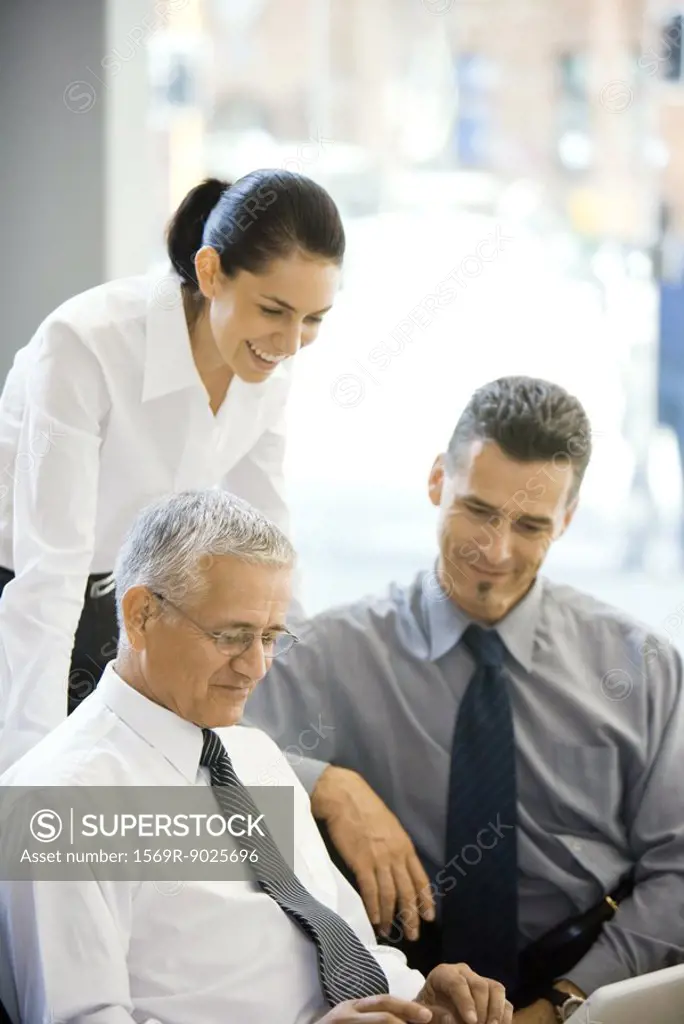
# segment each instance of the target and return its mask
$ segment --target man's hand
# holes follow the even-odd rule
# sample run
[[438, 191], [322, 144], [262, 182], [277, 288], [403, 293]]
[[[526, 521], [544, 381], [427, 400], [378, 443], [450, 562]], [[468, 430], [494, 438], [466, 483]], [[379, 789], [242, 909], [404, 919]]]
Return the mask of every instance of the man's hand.
[[387, 936], [397, 909], [406, 937], [414, 942], [418, 937], [421, 916], [426, 921], [434, 920], [434, 906], [428, 878], [419, 860], [412, 842], [397, 818], [357, 772], [330, 765], [321, 775], [312, 795], [311, 802], [314, 817], [325, 822], [331, 839], [341, 856], [354, 873], [371, 923]]
[[434, 1019], [429, 1010], [415, 1002], [403, 1000], [387, 995], [380, 995], [356, 1000], [346, 1001], [338, 1005], [321, 1019], [317, 1024], [415, 1024], [427, 1024]]
[[511, 1024], [513, 1017], [512, 1005], [506, 1000], [504, 987], [498, 982], [479, 976], [465, 964], [441, 964], [431, 971], [424, 987], [415, 999], [433, 1011], [433, 1024], [503, 1024]]

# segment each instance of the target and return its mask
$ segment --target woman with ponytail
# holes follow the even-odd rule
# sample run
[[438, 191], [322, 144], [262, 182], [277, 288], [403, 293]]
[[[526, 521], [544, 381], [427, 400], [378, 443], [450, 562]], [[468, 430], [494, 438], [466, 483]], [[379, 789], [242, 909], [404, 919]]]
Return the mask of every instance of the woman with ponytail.
[[288, 532], [287, 510], [283, 494], [284, 418], [294, 355], [313, 341], [337, 291], [344, 250], [344, 233], [337, 208], [325, 190], [303, 175], [262, 169], [232, 184], [209, 178], [185, 197], [167, 230], [169, 265], [161, 272], [107, 283], [68, 300], [45, 320], [29, 344], [18, 353], [0, 399], [0, 588], [0, 771], [52, 729], [97, 683], [106, 662], [116, 655], [117, 634], [112, 569], [123, 535], [140, 508], [168, 492], [220, 486], [251, 502]]

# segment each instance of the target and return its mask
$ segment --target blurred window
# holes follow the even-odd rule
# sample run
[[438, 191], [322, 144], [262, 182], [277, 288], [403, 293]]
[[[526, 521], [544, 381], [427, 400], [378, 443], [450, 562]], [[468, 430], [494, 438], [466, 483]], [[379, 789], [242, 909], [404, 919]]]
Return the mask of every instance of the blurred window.
[[[160, 188], [166, 189], [166, 215], [202, 174], [235, 178], [257, 167], [279, 166], [307, 174], [329, 189], [341, 208], [349, 238], [343, 288], [314, 345], [300, 355], [289, 414], [288, 472], [294, 524], [311, 610], [379, 588], [393, 577], [406, 578], [433, 559], [436, 512], [427, 499], [426, 480], [434, 456], [446, 446], [456, 419], [475, 387], [502, 374], [520, 373], [551, 378], [579, 395], [596, 429], [595, 451], [572, 530], [550, 554], [548, 571], [617, 601], [628, 592], [619, 571], [628, 533], [634, 550], [666, 565], [672, 560], [681, 498], [675, 447], [661, 440], [655, 424], [657, 306], [648, 257], [657, 236], [658, 185], [666, 144], [657, 137], [657, 77], [681, 78], [681, 15], [673, 16], [662, 33], [664, 63], [646, 50], [633, 5], [610, 5], [623, 44], [609, 37], [604, 0], [537, 2], [529, 0], [196, 0], [183, 0], [153, 41]], [[665, 590], [644, 600], [643, 617], [654, 617]], [[677, 130], [666, 141], [675, 158], [684, 141]], [[626, 509], [621, 529], [616, 529], [615, 508]]]

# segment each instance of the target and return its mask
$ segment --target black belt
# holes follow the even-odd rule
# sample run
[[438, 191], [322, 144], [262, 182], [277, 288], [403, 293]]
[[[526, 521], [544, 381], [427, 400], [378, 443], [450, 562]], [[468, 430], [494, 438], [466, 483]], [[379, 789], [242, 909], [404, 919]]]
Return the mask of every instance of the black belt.
[[93, 574], [88, 577], [88, 583], [86, 591], [86, 598], [97, 599], [112, 593], [115, 588], [114, 572], [105, 574]]
[[[100, 573], [89, 575], [84, 596], [85, 600], [98, 599], [112, 593], [115, 587], [114, 572]], [[15, 575], [13, 571], [4, 567], [0, 567], [0, 594], [2, 589]]]
[[612, 919], [620, 903], [631, 894], [634, 888], [634, 879], [631, 875], [621, 881], [616, 889], [587, 911], [564, 921], [527, 946], [520, 954], [519, 967], [520, 987], [515, 1000], [516, 1006], [524, 1006], [538, 998], [540, 993], [557, 979], [564, 977], [589, 951], [599, 937], [605, 923]]
[[[107, 662], [116, 656], [118, 641], [118, 630], [114, 589], [115, 585], [113, 572], [92, 574], [88, 577], [83, 598], [83, 607], [75, 635], [70, 667], [68, 709], [72, 712], [80, 701], [95, 688]], [[15, 577], [13, 571], [0, 566], [0, 596], [5, 585]]]
[[81, 617], [76, 631], [69, 680], [69, 711], [73, 710], [97, 685], [107, 662], [115, 658], [118, 644], [118, 634], [113, 573], [91, 574], [87, 583]]

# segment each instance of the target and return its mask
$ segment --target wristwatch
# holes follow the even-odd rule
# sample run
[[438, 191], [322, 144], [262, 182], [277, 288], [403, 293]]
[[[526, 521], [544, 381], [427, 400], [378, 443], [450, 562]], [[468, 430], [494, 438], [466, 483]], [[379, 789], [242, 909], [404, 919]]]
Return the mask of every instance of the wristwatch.
[[562, 1023], [569, 1020], [576, 1010], [583, 1005], [585, 999], [579, 996], [573, 994], [567, 993], [555, 988], [551, 988], [541, 996], [552, 1004], [558, 1021]]

